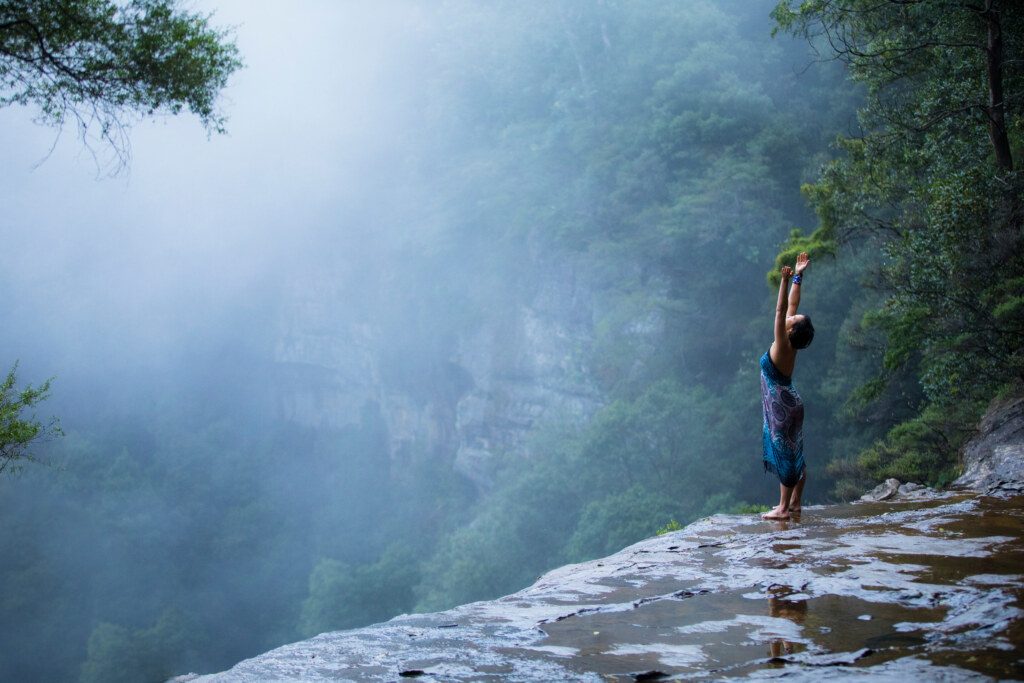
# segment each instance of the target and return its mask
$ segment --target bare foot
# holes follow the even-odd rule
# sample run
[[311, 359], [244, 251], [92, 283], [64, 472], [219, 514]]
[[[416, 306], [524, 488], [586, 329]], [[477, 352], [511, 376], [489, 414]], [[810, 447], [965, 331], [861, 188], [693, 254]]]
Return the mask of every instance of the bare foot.
[[775, 508], [761, 515], [762, 519], [771, 520], [788, 520], [790, 517], [789, 511], [784, 509], [780, 506], [776, 506]]

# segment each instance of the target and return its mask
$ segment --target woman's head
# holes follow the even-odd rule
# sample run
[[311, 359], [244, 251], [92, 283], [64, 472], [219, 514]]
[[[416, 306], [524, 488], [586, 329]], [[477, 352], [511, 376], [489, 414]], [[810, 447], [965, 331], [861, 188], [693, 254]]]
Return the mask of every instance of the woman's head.
[[798, 314], [787, 318], [787, 332], [790, 343], [796, 349], [803, 349], [810, 345], [814, 336], [814, 328], [809, 317], [802, 314]]

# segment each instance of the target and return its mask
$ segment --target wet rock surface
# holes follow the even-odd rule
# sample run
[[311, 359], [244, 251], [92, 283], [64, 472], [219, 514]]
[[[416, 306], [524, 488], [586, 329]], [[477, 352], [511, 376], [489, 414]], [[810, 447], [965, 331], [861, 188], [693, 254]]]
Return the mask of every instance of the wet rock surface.
[[220, 682], [280, 680], [603, 680], [742, 679], [846, 680], [853, 676], [882, 680], [978, 680], [1024, 677], [1024, 498], [935, 494], [924, 500], [867, 503], [806, 509], [800, 521], [766, 522], [752, 515], [718, 515], [664, 536], [648, 539], [607, 558], [555, 569], [524, 590], [497, 600], [469, 604], [441, 613], [404, 616], [366, 628], [325, 634], [265, 653], [219, 674], [176, 679]]

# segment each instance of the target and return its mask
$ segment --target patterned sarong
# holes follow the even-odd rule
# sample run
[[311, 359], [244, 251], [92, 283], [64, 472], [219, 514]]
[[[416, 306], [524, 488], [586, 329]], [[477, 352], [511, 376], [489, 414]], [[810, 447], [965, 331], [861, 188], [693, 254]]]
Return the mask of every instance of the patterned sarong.
[[763, 457], [765, 472], [770, 471], [777, 475], [784, 486], [793, 488], [802, 476], [804, 469], [802, 426], [804, 414], [803, 401], [792, 385], [791, 378], [782, 374], [771, 361], [769, 353], [765, 352], [760, 360], [761, 374], [761, 388], [764, 418], [762, 439], [763, 443]]

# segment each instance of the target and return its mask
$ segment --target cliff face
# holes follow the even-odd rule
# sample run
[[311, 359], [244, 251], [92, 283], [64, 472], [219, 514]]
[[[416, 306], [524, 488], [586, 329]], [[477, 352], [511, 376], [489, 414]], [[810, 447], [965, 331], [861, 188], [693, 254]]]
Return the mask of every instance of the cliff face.
[[991, 492], [1002, 491], [1024, 493], [1024, 396], [993, 403], [979, 424], [978, 432], [964, 447], [962, 452], [964, 472], [954, 485]]
[[857, 674], [875, 674], [887, 680], [964, 680], [1024, 676], [1020, 649], [1024, 644], [1024, 576], [1024, 499], [916, 492], [913, 499], [806, 509], [800, 522], [768, 523], [755, 516], [719, 515], [694, 524], [681, 531], [643, 541], [610, 557], [554, 570], [528, 588], [498, 600], [469, 604], [441, 613], [403, 616], [366, 628], [326, 634], [268, 652], [216, 675], [179, 677], [178, 681], [347, 680], [394, 680], [401, 676], [433, 680], [636, 680], [662, 677], [844, 679]]
[[[540, 420], [553, 415], [562, 421], [585, 421], [602, 402], [586, 365], [594, 337], [595, 304], [590, 294], [594, 283], [583, 282], [573, 262], [559, 262], [537, 270], [545, 275], [531, 285], [529, 296], [482, 312], [474, 323], [462, 326], [443, 352], [423, 355], [412, 368], [390, 366], [387, 351], [391, 335], [403, 333], [388, 327], [386, 319], [390, 293], [376, 292], [380, 308], [353, 306], [349, 274], [323, 271], [306, 275], [289, 283], [278, 320], [272, 354], [276, 416], [301, 425], [320, 428], [341, 428], [358, 424], [366, 409], [379, 410], [388, 431], [392, 456], [412, 447], [449, 459], [455, 469], [481, 485], [487, 485], [495, 453], [527, 454], [527, 439]], [[426, 316], [444, 316], [444, 311], [427, 311]]]

